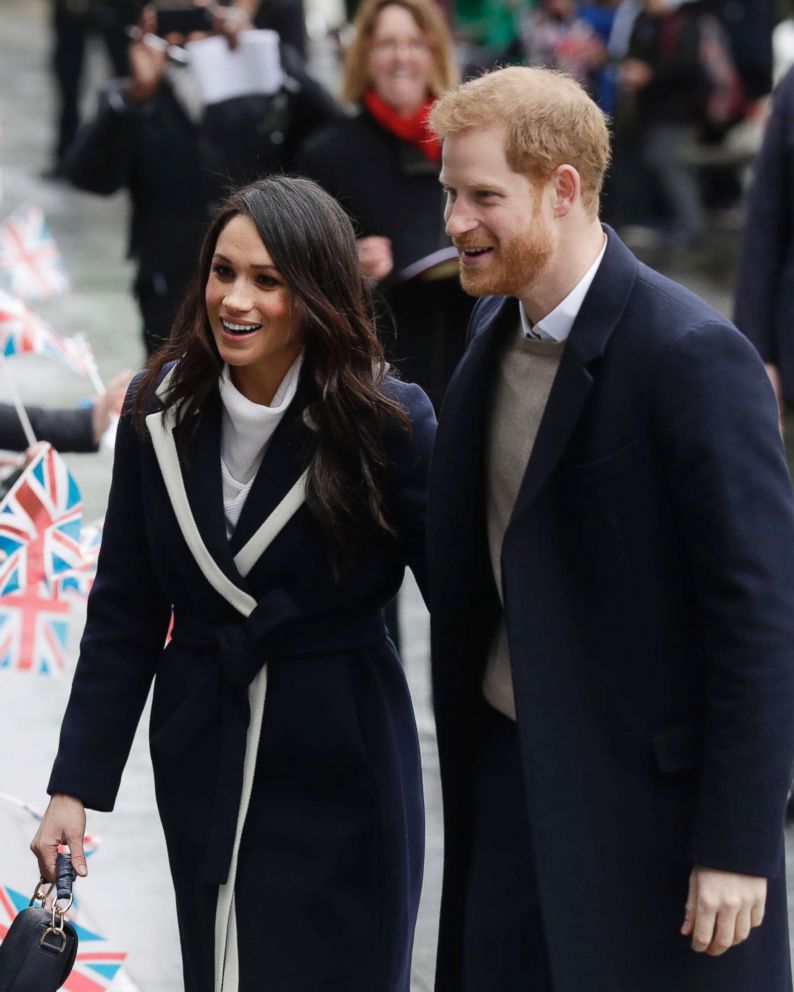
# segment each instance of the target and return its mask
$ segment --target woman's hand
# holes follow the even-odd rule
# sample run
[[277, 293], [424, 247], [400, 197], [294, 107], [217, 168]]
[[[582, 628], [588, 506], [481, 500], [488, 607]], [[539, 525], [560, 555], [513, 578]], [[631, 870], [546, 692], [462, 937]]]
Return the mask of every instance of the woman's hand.
[[381, 280], [390, 274], [393, 267], [393, 259], [391, 243], [390, 239], [380, 236], [371, 236], [358, 239], [358, 253], [360, 266], [365, 277], [375, 280]]
[[41, 877], [52, 883], [56, 880], [55, 871], [58, 847], [64, 844], [69, 845], [73, 867], [79, 876], [87, 876], [87, 870], [83, 844], [86, 822], [85, 808], [81, 800], [71, 795], [55, 794], [51, 800], [30, 846], [37, 859]]

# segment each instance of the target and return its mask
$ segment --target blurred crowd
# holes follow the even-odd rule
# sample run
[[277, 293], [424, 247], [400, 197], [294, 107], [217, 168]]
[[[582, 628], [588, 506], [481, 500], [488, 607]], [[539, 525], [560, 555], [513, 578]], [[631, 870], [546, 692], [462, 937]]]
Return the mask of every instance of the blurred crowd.
[[[142, 3], [138, 0], [53, 0], [54, 67], [60, 98], [51, 173], [98, 195], [125, 189], [131, 201], [129, 251], [138, 266], [133, 290], [140, 309], [145, 347], [150, 354], [165, 340], [190, 281], [202, 227], [228, 187], [273, 172], [299, 172], [317, 180], [344, 204], [358, 228], [360, 261], [375, 289], [381, 330], [392, 360], [407, 378], [420, 382], [437, 406], [463, 347], [470, 302], [458, 286], [455, 258], [443, 229], [443, 195], [438, 183], [441, 150], [424, 127], [431, 102], [450, 85], [499, 63], [534, 64], [558, 68], [580, 80], [608, 115], [613, 134], [613, 161], [604, 195], [603, 216], [635, 247], [649, 246], [679, 254], [700, 249], [714, 213], [738, 226], [751, 168], [760, 148], [774, 75], [773, 31], [780, 61], [792, 61], [788, 11], [766, 0], [347, 0], [338, 9], [306, 0], [231, 0], [227, 3]], [[277, 33], [271, 89], [206, 103], [183, 48], [210, 34], [222, 34], [232, 49], [252, 26]], [[100, 34], [109, 53], [113, 77], [94, 104], [80, 92], [86, 37]], [[322, 84], [316, 76], [317, 52], [326, 52]]]

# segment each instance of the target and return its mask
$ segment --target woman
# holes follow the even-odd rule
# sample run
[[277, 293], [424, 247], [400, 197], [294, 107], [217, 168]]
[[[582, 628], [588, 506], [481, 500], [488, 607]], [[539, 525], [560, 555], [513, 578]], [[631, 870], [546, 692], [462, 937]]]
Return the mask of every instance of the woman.
[[[443, 194], [438, 181], [441, 161], [441, 146], [427, 129], [426, 118], [434, 99], [458, 80], [449, 32], [435, 0], [364, 0], [355, 19], [355, 38], [346, 52], [342, 98], [360, 107], [357, 116], [332, 123], [309, 137], [296, 158], [299, 170], [320, 182], [348, 210], [360, 233], [359, 254], [366, 275], [378, 282], [398, 335], [392, 358], [406, 379], [420, 383], [438, 409], [448, 379], [461, 355], [472, 302], [459, 287], [455, 262], [448, 259], [446, 269], [435, 266], [423, 267], [422, 260], [450, 244], [443, 223]], [[420, 274], [410, 276], [415, 262]]]
[[[384, 627], [381, 610], [401, 581], [406, 561], [424, 583], [424, 500], [435, 415], [420, 389], [389, 378], [372, 324], [350, 221], [330, 197], [309, 180], [273, 177], [235, 193], [216, 217], [202, 246], [198, 281], [177, 322], [172, 345], [153, 359], [121, 424], [103, 544], [74, 683], [49, 790], [54, 796], [33, 845], [43, 872], [51, 877], [56, 844], [65, 838], [82, 870], [83, 807], [110, 810], [137, 721], [155, 673], [151, 736], [157, 797], [174, 881], [187, 992], [340, 989], [346, 992], [408, 992], [411, 948], [422, 871], [423, 813], [417, 736], [405, 678]], [[162, 650], [172, 609], [172, 641]]]

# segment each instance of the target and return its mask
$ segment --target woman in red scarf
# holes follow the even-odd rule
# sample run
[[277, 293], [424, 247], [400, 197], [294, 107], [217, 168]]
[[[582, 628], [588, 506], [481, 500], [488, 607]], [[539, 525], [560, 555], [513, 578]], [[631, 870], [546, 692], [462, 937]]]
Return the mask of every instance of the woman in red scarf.
[[299, 169], [319, 182], [342, 203], [355, 222], [359, 236], [359, 255], [364, 273], [377, 283], [384, 303], [381, 325], [390, 358], [406, 380], [420, 382], [438, 408], [450, 374], [461, 355], [471, 303], [459, 287], [455, 261], [432, 265], [424, 260], [449, 246], [443, 223], [443, 195], [437, 180], [441, 162], [441, 145], [427, 130], [427, 116], [435, 98], [459, 80], [449, 32], [436, 0], [364, 0], [355, 19], [355, 36], [346, 53], [341, 98], [359, 112], [312, 135], [298, 157]]

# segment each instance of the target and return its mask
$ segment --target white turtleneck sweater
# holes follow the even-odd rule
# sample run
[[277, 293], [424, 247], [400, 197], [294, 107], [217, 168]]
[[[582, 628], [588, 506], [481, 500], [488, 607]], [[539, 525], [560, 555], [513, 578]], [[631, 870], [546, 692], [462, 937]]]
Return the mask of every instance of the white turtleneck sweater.
[[274, 396], [270, 406], [255, 403], [246, 398], [233, 384], [228, 366], [224, 366], [219, 382], [219, 390], [222, 403], [221, 448], [221, 464], [224, 508], [227, 538], [233, 533], [257, 471], [263, 459], [271, 438], [296, 393], [303, 356], [302, 351], [285, 375]]

